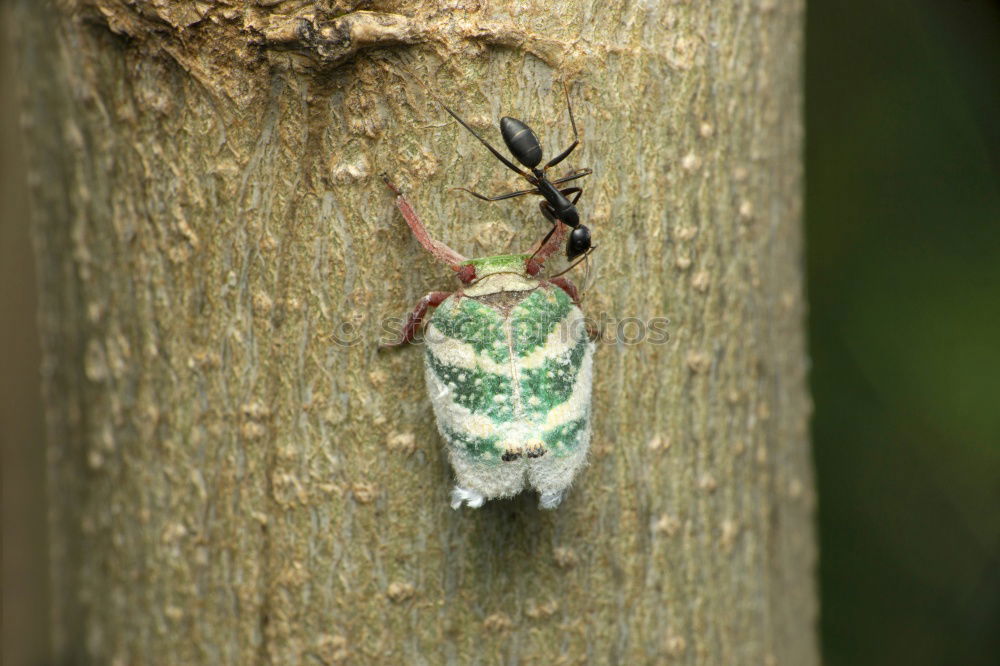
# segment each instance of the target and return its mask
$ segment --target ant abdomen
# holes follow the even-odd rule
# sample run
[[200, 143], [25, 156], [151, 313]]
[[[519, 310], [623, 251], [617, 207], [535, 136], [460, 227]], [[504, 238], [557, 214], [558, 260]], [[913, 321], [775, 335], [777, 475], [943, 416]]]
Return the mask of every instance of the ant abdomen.
[[539, 140], [530, 127], [520, 120], [509, 117], [503, 117], [500, 122], [500, 128], [503, 140], [514, 157], [524, 166], [533, 169], [541, 162], [543, 152]]

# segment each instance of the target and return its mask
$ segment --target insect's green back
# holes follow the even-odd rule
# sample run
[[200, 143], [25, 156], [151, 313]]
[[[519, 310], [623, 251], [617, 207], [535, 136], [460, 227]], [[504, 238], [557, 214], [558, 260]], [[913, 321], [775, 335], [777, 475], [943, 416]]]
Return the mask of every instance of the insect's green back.
[[526, 274], [525, 267], [525, 263], [530, 255], [524, 254], [511, 254], [507, 255], [497, 255], [471, 259], [462, 264], [475, 267], [477, 278], [481, 278], [488, 275], [502, 272]]
[[563, 492], [584, 460], [590, 437], [590, 402], [593, 345], [587, 336], [580, 311], [560, 287], [524, 276], [523, 267], [527, 255], [505, 255], [472, 260], [479, 276], [491, 276], [466, 291], [479, 289], [473, 297], [460, 291], [441, 304], [430, 319], [425, 334], [427, 383], [441, 434], [445, 439], [461, 486], [487, 498], [514, 495], [527, 486], [549, 494]]

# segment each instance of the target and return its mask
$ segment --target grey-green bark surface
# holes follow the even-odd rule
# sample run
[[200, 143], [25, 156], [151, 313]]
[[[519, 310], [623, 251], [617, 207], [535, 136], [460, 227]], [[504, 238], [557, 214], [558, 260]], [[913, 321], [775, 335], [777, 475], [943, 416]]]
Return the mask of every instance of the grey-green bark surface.
[[[276, 2], [180, 3], [68, 0], [55, 6], [22, 2], [26, 136], [32, 158], [49, 444], [55, 653], [105, 663], [591, 663], [816, 664], [812, 477], [809, 464], [801, 254], [801, 2], [601, 2], [395, 3]], [[570, 162], [595, 169], [579, 206], [599, 245], [584, 302], [591, 317], [669, 317], [668, 344], [603, 344], [596, 355], [592, 460], [559, 510], [541, 513], [530, 496], [455, 513], [446, 504], [450, 475], [424, 390], [420, 349], [376, 352], [383, 316], [402, 316], [422, 294], [456, 284], [413, 240], [377, 174], [392, 172], [435, 236], [470, 256], [525, 249], [547, 228], [532, 200], [487, 204], [447, 189], [464, 185], [495, 193], [521, 185], [443, 112], [436, 99], [455, 107], [483, 132], [503, 114], [531, 123], [551, 155], [571, 139], [560, 87], [569, 83], [585, 142]]]

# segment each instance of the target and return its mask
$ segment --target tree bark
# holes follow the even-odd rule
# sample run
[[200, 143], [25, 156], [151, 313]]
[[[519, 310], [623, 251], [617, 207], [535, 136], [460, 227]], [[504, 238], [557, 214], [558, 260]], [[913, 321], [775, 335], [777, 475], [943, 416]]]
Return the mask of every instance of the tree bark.
[[[49, 449], [55, 657], [106, 663], [569, 663], [816, 664], [813, 485], [809, 457], [802, 254], [802, 2], [540, 2], [190, 2], [65, 0], [55, 5], [21, 1], [21, 51], [39, 273]], [[439, 101], [454, 107], [492, 140], [498, 116], [512, 114], [533, 126], [550, 157], [571, 141], [562, 85], [568, 85], [584, 140], [571, 165], [592, 167], [579, 207], [599, 246], [583, 304], [589, 316], [613, 322], [596, 355], [592, 459], [558, 511], [542, 512], [528, 495], [456, 513], [447, 506], [450, 474], [423, 387], [421, 351], [376, 352], [384, 316], [400, 317], [425, 292], [455, 287], [454, 278], [415, 243], [378, 174], [391, 172], [436, 237], [469, 256], [524, 250], [547, 230], [534, 201], [480, 202], [448, 188], [468, 185], [491, 194], [524, 186], [442, 111]], [[616, 321], [659, 316], [670, 319], [667, 344], [613, 342]]]

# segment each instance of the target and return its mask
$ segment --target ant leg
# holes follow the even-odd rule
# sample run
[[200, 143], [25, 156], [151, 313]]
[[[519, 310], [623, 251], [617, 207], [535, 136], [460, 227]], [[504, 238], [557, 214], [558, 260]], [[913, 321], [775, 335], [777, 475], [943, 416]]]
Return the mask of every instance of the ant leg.
[[568, 157], [579, 144], [580, 142], [577, 129], [573, 115], [571, 103], [568, 88], [565, 88], [568, 109], [574, 136], [572, 144], [560, 154], [550, 160], [543, 168], [544, 171], [558, 164]]
[[571, 203], [575, 205], [581, 196], [583, 191], [582, 188], [576, 187], [562, 189], [561, 192], [562, 194], [567, 197], [572, 194], [577, 195], [573, 198]]
[[419, 301], [415, 307], [409, 314], [400, 334], [400, 338], [396, 342], [382, 343], [379, 346], [380, 349], [398, 346], [412, 341], [419, 326], [429, 307], [441, 305], [440, 304], [452, 294], [449, 292], [430, 292]]
[[412, 207], [399, 188], [392, 183], [387, 175], [383, 173], [382, 178], [391, 191], [396, 194], [396, 204], [414, 235], [420, 244], [436, 258], [452, 267], [453, 270], [460, 271], [460, 265], [468, 259], [445, 244], [430, 237], [428, 232]]
[[549, 282], [550, 281], [561, 276], [570, 271], [585, 260], [593, 251], [597, 249], [597, 246], [591, 246], [582, 256], [569, 266], [555, 275], [549, 278]]
[[526, 269], [529, 275], [536, 275], [541, 269], [542, 265], [547, 258], [559, 250], [568, 232], [569, 227], [557, 219], [547, 201], [541, 201], [539, 206], [543, 216], [554, 225], [540, 243], [526, 262]]
[[547, 170], [552, 167], [557, 165], [568, 157], [579, 144], [581, 142], [577, 139], [564, 151], [552, 159], [543, 167], [543, 171]]
[[575, 171], [567, 176], [550, 182], [554, 185], [558, 185], [569, 181], [584, 177], [593, 173], [593, 170], [589, 168], [586, 168]]
[[486, 201], [496, 201], [508, 199], [528, 194], [536, 194], [541, 195], [541, 193], [535, 188], [513, 192], [495, 196], [486, 196], [464, 187], [451, 188], [451, 189], [464, 191], [479, 199]]
[[[541, 201], [539, 206], [543, 216], [554, 225], [546, 235], [525, 264], [530, 275], [536, 274], [541, 268], [542, 263], [559, 248], [569, 227], [559, 222], [555, 216], [550, 204], [546, 201]], [[582, 195], [582, 188], [573, 187], [562, 190], [563, 195], [576, 194], [571, 203], [575, 204]], [[553, 242], [553, 236], [558, 229], [559, 233]]]
[[507, 167], [530, 181], [529, 175], [524, 171], [518, 167], [505, 157], [475, 131], [453, 111], [447, 106], [442, 104], [445, 110], [477, 139], [499, 160]]
[[[555, 217], [550, 204], [546, 201], [542, 201], [539, 205], [542, 215], [553, 225], [539, 245], [539, 250], [543, 247], [553, 234], [558, 226], [558, 221]], [[538, 251], [536, 250], [536, 255]]]

